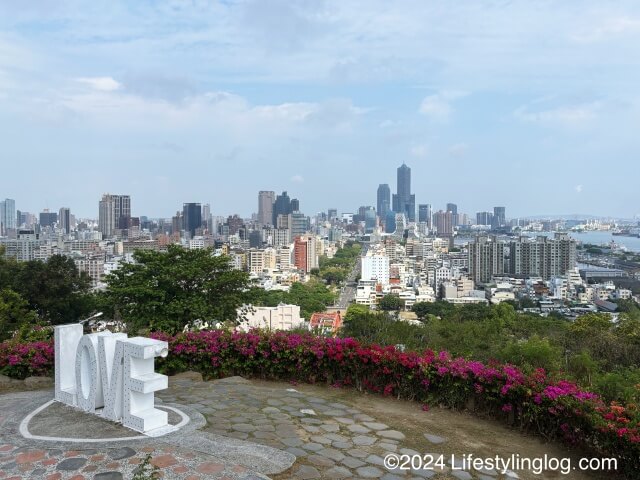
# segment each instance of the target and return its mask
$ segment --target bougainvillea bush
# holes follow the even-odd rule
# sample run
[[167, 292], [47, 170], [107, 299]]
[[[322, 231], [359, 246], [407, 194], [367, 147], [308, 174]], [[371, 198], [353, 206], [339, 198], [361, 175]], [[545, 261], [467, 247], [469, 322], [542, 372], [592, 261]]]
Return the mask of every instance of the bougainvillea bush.
[[11, 341], [0, 343], [0, 373], [13, 378], [22, 379], [31, 376], [47, 376], [53, 374], [54, 362], [54, 352], [53, 341], [38, 341], [27, 343], [22, 343]]
[[[599, 454], [617, 457], [628, 472], [637, 471], [640, 466], [640, 413], [636, 405], [605, 404], [597, 395], [583, 390], [571, 382], [555, 379], [540, 369], [528, 375], [512, 365], [489, 364], [452, 357], [446, 352], [402, 352], [392, 346], [364, 345], [351, 338], [330, 338], [281, 332], [272, 333], [253, 331], [246, 333], [215, 330], [180, 334], [173, 336], [157, 333], [153, 337], [169, 341], [170, 353], [167, 358], [158, 361], [158, 368], [169, 374], [187, 370], [200, 371], [206, 378], [218, 378], [232, 375], [289, 381], [330, 384], [336, 387], [351, 387], [363, 391], [417, 401], [427, 410], [429, 405], [442, 405], [453, 408], [468, 408], [506, 420], [522, 429], [589, 448]], [[39, 342], [28, 345], [0, 346], [0, 373], [21, 376], [26, 371], [41, 374], [52, 369], [53, 359], [51, 344]]]

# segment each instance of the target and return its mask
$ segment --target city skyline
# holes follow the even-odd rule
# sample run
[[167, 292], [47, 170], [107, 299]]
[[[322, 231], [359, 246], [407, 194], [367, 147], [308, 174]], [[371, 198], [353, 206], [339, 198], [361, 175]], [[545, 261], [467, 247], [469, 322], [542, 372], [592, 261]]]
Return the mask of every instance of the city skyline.
[[[601, 2], [460, 2], [445, 7], [434, 1], [368, 2], [363, 7], [349, 2], [204, 2], [198, 5], [113, 2], [78, 6], [73, 0], [57, 0], [45, 3], [3, 2], [0, 6], [0, 116], [3, 166], [0, 196], [14, 198], [27, 212], [70, 205], [80, 217], [93, 216], [95, 196], [108, 191], [126, 192], [136, 199], [137, 212], [156, 217], [168, 215], [186, 201], [208, 202], [217, 213], [235, 210], [244, 217], [255, 210], [255, 192], [264, 190], [296, 192], [310, 213], [332, 206], [345, 211], [375, 202], [375, 186], [381, 183], [395, 184], [392, 169], [404, 162], [411, 165], [416, 202], [438, 206], [454, 200], [462, 211], [475, 212], [505, 204], [514, 217], [576, 213], [630, 218], [637, 214], [635, 176], [621, 173], [634, 170], [637, 147], [635, 127], [640, 121], [640, 98], [637, 92], [640, 52], [640, 4], [626, 0], [603, 6]], [[332, 205], [325, 205], [327, 187], [332, 191]]]

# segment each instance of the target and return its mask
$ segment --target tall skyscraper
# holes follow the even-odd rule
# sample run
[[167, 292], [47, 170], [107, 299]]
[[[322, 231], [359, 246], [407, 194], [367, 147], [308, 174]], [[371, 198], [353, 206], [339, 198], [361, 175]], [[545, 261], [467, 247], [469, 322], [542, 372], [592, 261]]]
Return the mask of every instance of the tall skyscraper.
[[183, 223], [182, 227], [184, 230], [189, 232], [191, 237], [195, 237], [195, 230], [202, 227], [202, 209], [200, 203], [183, 203]]
[[59, 227], [65, 232], [63, 233], [69, 234], [71, 229], [71, 218], [70, 209], [64, 207], [60, 208], [58, 218]]
[[501, 228], [506, 226], [506, 207], [494, 207], [493, 221], [492, 228]]
[[338, 215], [337, 214], [337, 209], [333, 208], [329, 208], [327, 213], [328, 219], [330, 222], [336, 219], [337, 219]]
[[260, 191], [258, 198], [258, 223], [261, 225], [273, 225], [273, 211], [275, 199], [275, 191]]
[[420, 204], [418, 207], [418, 221], [422, 223], [426, 223], [429, 228], [433, 227], [432, 226], [432, 219], [433, 213], [431, 204]]
[[7, 235], [8, 230], [15, 230], [17, 227], [16, 223], [17, 217], [16, 218], [15, 200], [7, 198], [0, 202], [0, 235]]
[[113, 195], [114, 205], [115, 210], [116, 228], [122, 230], [128, 229], [130, 225], [131, 215], [131, 199], [129, 195]]
[[124, 230], [129, 228], [131, 217], [131, 199], [129, 195], [113, 195], [108, 193], [103, 195], [99, 203], [99, 219], [98, 226], [104, 237], [110, 237], [114, 235], [116, 229]]
[[291, 212], [299, 212], [300, 210], [300, 203], [298, 199], [291, 199], [290, 208], [291, 208]]
[[277, 196], [273, 207], [272, 225], [277, 226], [277, 219], [279, 215], [287, 215], [292, 212], [291, 207], [291, 201], [286, 191], [283, 191], [282, 194]]
[[451, 212], [452, 214], [452, 222], [454, 226], [457, 226], [459, 223], [458, 213], [458, 209], [457, 204], [451, 203], [447, 203], [446, 207], [446, 211]]
[[388, 184], [380, 184], [377, 190], [377, 214], [383, 221], [386, 217], [386, 213], [390, 210], [391, 206], [391, 193], [390, 188]]
[[415, 195], [411, 194], [411, 169], [403, 163], [404, 164], [397, 169], [397, 194], [393, 194], [393, 211], [397, 213], [404, 213], [409, 222], [415, 222]]
[[111, 195], [105, 194], [99, 202], [99, 211], [98, 228], [104, 238], [112, 237], [115, 232], [116, 221], [115, 214], [115, 203]]
[[202, 224], [211, 234], [212, 228], [212, 222], [211, 209], [210, 204], [206, 204], [202, 205]]

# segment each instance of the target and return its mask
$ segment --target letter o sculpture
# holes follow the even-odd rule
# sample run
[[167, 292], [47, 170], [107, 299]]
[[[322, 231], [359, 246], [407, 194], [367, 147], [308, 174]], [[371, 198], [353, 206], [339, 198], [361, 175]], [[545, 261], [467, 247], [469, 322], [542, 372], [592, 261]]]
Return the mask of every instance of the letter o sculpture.
[[91, 335], [86, 335], [81, 338], [76, 351], [76, 380], [77, 406], [82, 410], [88, 412], [93, 412], [96, 407], [96, 399], [100, 382], [96, 352]]

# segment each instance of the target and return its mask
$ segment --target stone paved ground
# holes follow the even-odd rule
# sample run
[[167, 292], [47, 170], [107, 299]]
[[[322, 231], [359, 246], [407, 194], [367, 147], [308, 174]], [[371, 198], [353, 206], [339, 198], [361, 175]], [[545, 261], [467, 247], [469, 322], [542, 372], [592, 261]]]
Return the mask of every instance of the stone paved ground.
[[[202, 420], [197, 429], [178, 438], [165, 438], [114, 444], [74, 446], [30, 443], [16, 435], [16, 420], [9, 421], [9, 417], [27, 397], [16, 397], [12, 403], [0, 394], [0, 479], [19, 479], [23, 478], [116, 480], [129, 478], [145, 456], [151, 454], [153, 463], [159, 467], [164, 479], [245, 479], [264, 478], [242, 452], [253, 453], [255, 444], [276, 448], [270, 453], [285, 451], [297, 458], [292, 467], [280, 473], [266, 472], [275, 480], [302, 479], [381, 478], [385, 480], [426, 478], [464, 480], [489, 480], [550, 478], [589, 479], [604, 478], [598, 474], [588, 475], [575, 472], [566, 476], [550, 472], [537, 476], [524, 470], [510, 476], [493, 471], [464, 470], [457, 464], [451, 464], [451, 455], [473, 454], [479, 458], [498, 454], [506, 458], [513, 453], [533, 457], [546, 453], [555, 457], [567, 457], [569, 453], [557, 446], [544, 444], [536, 438], [526, 437], [499, 424], [440, 409], [423, 412], [418, 404], [326, 387], [271, 382], [251, 381], [236, 377], [209, 382], [200, 382], [197, 373], [171, 377], [169, 389], [158, 394], [158, 402], [183, 406]], [[434, 470], [388, 470], [383, 464], [383, 457], [390, 453], [411, 455], [421, 454], [443, 455], [446, 465]], [[232, 451], [220, 450], [229, 441]]]
[[[292, 469], [275, 477], [279, 479], [350, 478], [381, 478], [385, 480], [423, 478], [466, 480], [470, 479], [489, 480], [515, 478], [602, 478], [575, 473], [568, 476], [550, 473], [538, 476], [525, 471], [504, 475], [491, 471], [460, 470], [460, 464], [451, 465], [451, 454], [459, 455], [471, 453], [483, 457], [499, 454], [505, 458], [516, 451], [522, 455], [536, 456], [548, 453], [556, 457], [566, 457], [568, 453], [556, 446], [542, 444], [538, 439], [526, 437], [503, 426], [441, 409], [425, 412], [415, 403], [359, 394], [348, 390], [270, 382], [250, 381], [237, 377], [210, 382], [196, 382], [186, 379], [174, 379], [170, 389], [160, 395], [164, 400], [187, 405], [200, 411], [207, 419], [206, 431], [283, 449], [298, 458]], [[434, 470], [389, 470], [383, 466], [383, 457], [390, 453], [413, 455], [430, 453], [436, 458], [442, 454], [446, 464]]]

